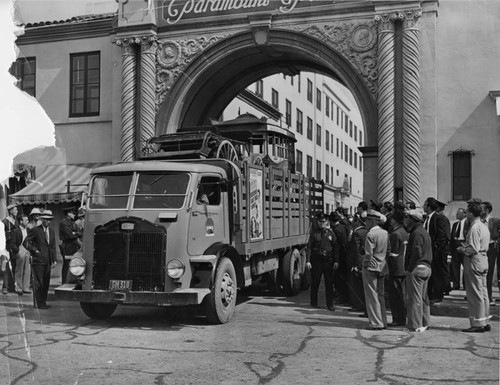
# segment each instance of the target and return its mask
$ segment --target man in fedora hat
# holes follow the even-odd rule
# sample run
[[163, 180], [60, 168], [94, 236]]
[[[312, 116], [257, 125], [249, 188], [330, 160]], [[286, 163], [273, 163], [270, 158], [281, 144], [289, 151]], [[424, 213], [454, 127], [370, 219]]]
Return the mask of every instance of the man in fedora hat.
[[40, 309], [48, 309], [50, 306], [46, 304], [50, 282], [51, 269], [56, 265], [56, 244], [54, 231], [49, 226], [53, 218], [51, 210], [45, 210], [40, 217], [42, 223], [31, 230], [23, 244], [30, 253], [32, 257], [32, 271], [33, 279], [34, 301], [36, 307]]
[[9, 292], [15, 292], [15, 281], [14, 276], [15, 272], [16, 256], [19, 250], [15, 241], [15, 235], [16, 229], [20, 226], [17, 219], [18, 211], [17, 205], [13, 204], [7, 205], [8, 216], [2, 220], [4, 227], [6, 247], [10, 257], [9, 262], [6, 266], [6, 269], [4, 273], [4, 278], [2, 290], [3, 295]]
[[368, 330], [379, 330], [387, 328], [387, 321], [384, 291], [384, 280], [388, 270], [386, 262], [386, 258], [389, 242], [388, 232], [379, 226], [386, 221], [386, 217], [382, 214], [372, 209], [367, 211], [366, 226], [368, 230], [365, 242], [365, 253], [362, 264], [363, 266], [362, 274], [367, 313], [369, 321]]

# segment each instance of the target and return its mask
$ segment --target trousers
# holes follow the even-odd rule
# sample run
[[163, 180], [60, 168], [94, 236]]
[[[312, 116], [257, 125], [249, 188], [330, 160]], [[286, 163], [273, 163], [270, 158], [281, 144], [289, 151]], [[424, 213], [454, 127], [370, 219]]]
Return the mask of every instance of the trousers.
[[419, 265], [410, 272], [407, 272], [406, 283], [408, 294], [407, 316], [408, 320], [408, 328], [415, 329], [425, 326], [429, 326], [430, 318], [430, 303], [428, 293], [428, 286], [429, 278], [431, 275], [431, 268], [425, 265]]
[[364, 292], [365, 295], [366, 309], [370, 325], [377, 328], [387, 327], [387, 320], [384, 290], [384, 278], [381, 273], [368, 270], [365, 267], [362, 272]]

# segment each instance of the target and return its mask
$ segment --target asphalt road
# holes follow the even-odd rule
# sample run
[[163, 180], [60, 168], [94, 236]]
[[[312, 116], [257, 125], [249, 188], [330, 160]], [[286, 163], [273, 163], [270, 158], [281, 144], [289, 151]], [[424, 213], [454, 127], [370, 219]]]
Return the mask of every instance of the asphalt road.
[[[439, 307], [433, 307], [432, 328], [424, 333], [413, 333], [401, 328], [373, 331], [364, 330], [367, 320], [339, 305], [335, 312], [308, 307], [308, 292], [289, 298], [268, 296], [263, 290], [240, 293], [235, 315], [229, 323], [216, 326], [208, 324], [198, 309], [120, 307], [109, 321], [96, 321], [86, 318], [78, 303], [57, 301], [49, 294], [50, 310], [33, 309], [31, 295], [18, 296], [14, 294], [0, 295], [0, 384], [72, 384], [76, 385], [135, 384], [324, 384], [495, 384], [499, 383], [499, 306], [492, 307], [492, 331], [484, 334], [466, 334], [459, 330], [468, 326], [464, 292], [453, 292]], [[53, 279], [53, 288], [58, 283]]]

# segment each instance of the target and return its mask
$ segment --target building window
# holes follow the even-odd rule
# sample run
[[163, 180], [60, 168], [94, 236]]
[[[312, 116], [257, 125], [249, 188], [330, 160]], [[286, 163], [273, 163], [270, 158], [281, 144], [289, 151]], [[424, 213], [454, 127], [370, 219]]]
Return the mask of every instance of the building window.
[[318, 124], [317, 124], [316, 141], [318, 146], [321, 146], [322, 138], [322, 129], [320, 125]]
[[344, 157], [344, 146], [343, 141], [341, 141], [340, 146], [340, 158], [343, 159]]
[[326, 130], [325, 133], [325, 148], [328, 152], [330, 149], [330, 134], [328, 130]]
[[348, 162], [348, 147], [346, 143], [344, 146], [344, 158], [345, 162]]
[[358, 157], [356, 152], [354, 152], [354, 168], [358, 169], [357, 168], [357, 161]]
[[336, 175], [339, 176], [339, 171], [337, 168], [336, 173]]
[[318, 89], [316, 89], [316, 105], [317, 109], [321, 111], [322, 99], [322, 94], [320, 90]]
[[302, 173], [303, 171], [303, 154], [301, 151], [297, 150], [296, 153], [296, 168], [297, 172]]
[[348, 129], [349, 125], [348, 127], [349, 122], [349, 118], [347, 114], [345, 116], [344, 114], [344, 119], [345, 119], [344, 123], [344, 127], [346, 134], [348, 131]]
[[361, 156], [359, 158], [359, 170], [362, 171], [362, 162], [363, 160]]
[[339, 157], [339, 144], [340, 146], [339, 142], [339, 138], [336, 138], [336, 156]]
[[100, 52], [94, 52], [90, 53], [70, 54], [70, 117], [85, 116], [95, 116], [99, 115], [100, 109]]
[[339, 124], [340, 114], [340, 109], [337, 105], [336, 112], [337, 112], [336, 119], [336, 123], [338, 127], [340, 123]]
[[299, 72], [298, 79], [298, 83], [297, 81], [298, 87], [298, 93], [301, 93], [301, 75]]
[[356, 125], [354, 125], [354, 139], [357, 143], [358, 130]]
[[359, 134], [359, 141], [361, 147], [362, 145], [362, 132], [360, 129]]
[[290, 82], [293, 87], [294, 84], [294, 76], [291, 76], [290, 78]]
[[312, 103], [313, 101], [313, 84], [311, 80], [309, 79], [307, 79], [307, 100]]
[[264, 88], [263, 80], [258, 80], [255, 85], [255, 94], [261, 98], [263, 97], [263, 86]]
[[330, 172], [329, 174], [330, 168], [328, 165], [325, 165], [325, 182], [329, 184], [330, 182], [329, 178]]
[[330, 100], [328, 96], [325, 96], [325, 113], [327, 117], [330, 117]]
[[351, 121], [349, 121], [349, 134], [352, 139], [353, 136], [353, 122]]
[[36, 57], [28, 57], [30, 58], [17, 59], [12, 65], [10, 73], [18, 79], [17, 87], [34, 97], [36, 97]]
[[471, 197], [471, 164], [472, 152], [465, 150], [459, 150], [451, 153], [453, 165], [452, 164], [453, 178], [452, 184], [453, 192], [453, 200], [458, 201], [468, 201]]
[[299, 134], [303, 134], [303, 114], [301, 110], [300, 109], [296, 109], [296, 127], [297, 131]]
[[313, 122], [311, 118], [307, 117], [307, 139], [311, 140], [312, 142], [313, 130]]
[[273, 88], [272, 91], [272, 99], [271, 103], [274, 108], [279, 109], [279, 95], [278, 91]]
[[306, 175], [307, 177], [311, 178], [312, 176], [312, 157], [308, 155], [307, 156], [307, 163], [306, 168], [307, 166]]
[[340, 127], [343, 131], [344, 125], [344, 113], [342, 110], [340, 114], [341, 115], [340, 120]]
[[316, 178], [317, 180], [321, 180], [322, 179], [321, 174], [321, 168], [322, 166], [320, 161], [318, 160], [316, 160]]
[[286, 100], [286, 112], [285, 116], [286, 120], [286, 125], [290, 127], [291, 126], [292, 114], [292, 103], [287, 98]]
[[353, 150], [351, 149], [349, 149], [349, 163], [352, 167], [353, 163]]

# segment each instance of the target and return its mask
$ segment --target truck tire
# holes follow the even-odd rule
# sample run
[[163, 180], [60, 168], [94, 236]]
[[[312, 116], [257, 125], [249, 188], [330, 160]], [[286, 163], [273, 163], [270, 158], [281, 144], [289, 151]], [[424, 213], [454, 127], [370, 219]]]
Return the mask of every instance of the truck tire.
[[234, 312], [237, 298], [237, 283], [235, 270], [233, 264], [229, 258], [222, 257], [217, 267], [213, 284], [211, 291], [204, 299], [204, 305], [207, 319], [210, 323], [217, 324], [222, 324], [228, 322], [231, 318]]
[[111, 317], [115, 310], [118, 304], [98, 303], [90, 303], [80, 302], [80, 305], [83, 311], [89, 318], [96, 319], [105, 319]]
[[283, 261], [283, 284], [286, 296], [291, 296], [295, 295], [299, 293], [301, 288], [301, 269], [300, 254], [298, 250], [294, 248], [284, 256]]

